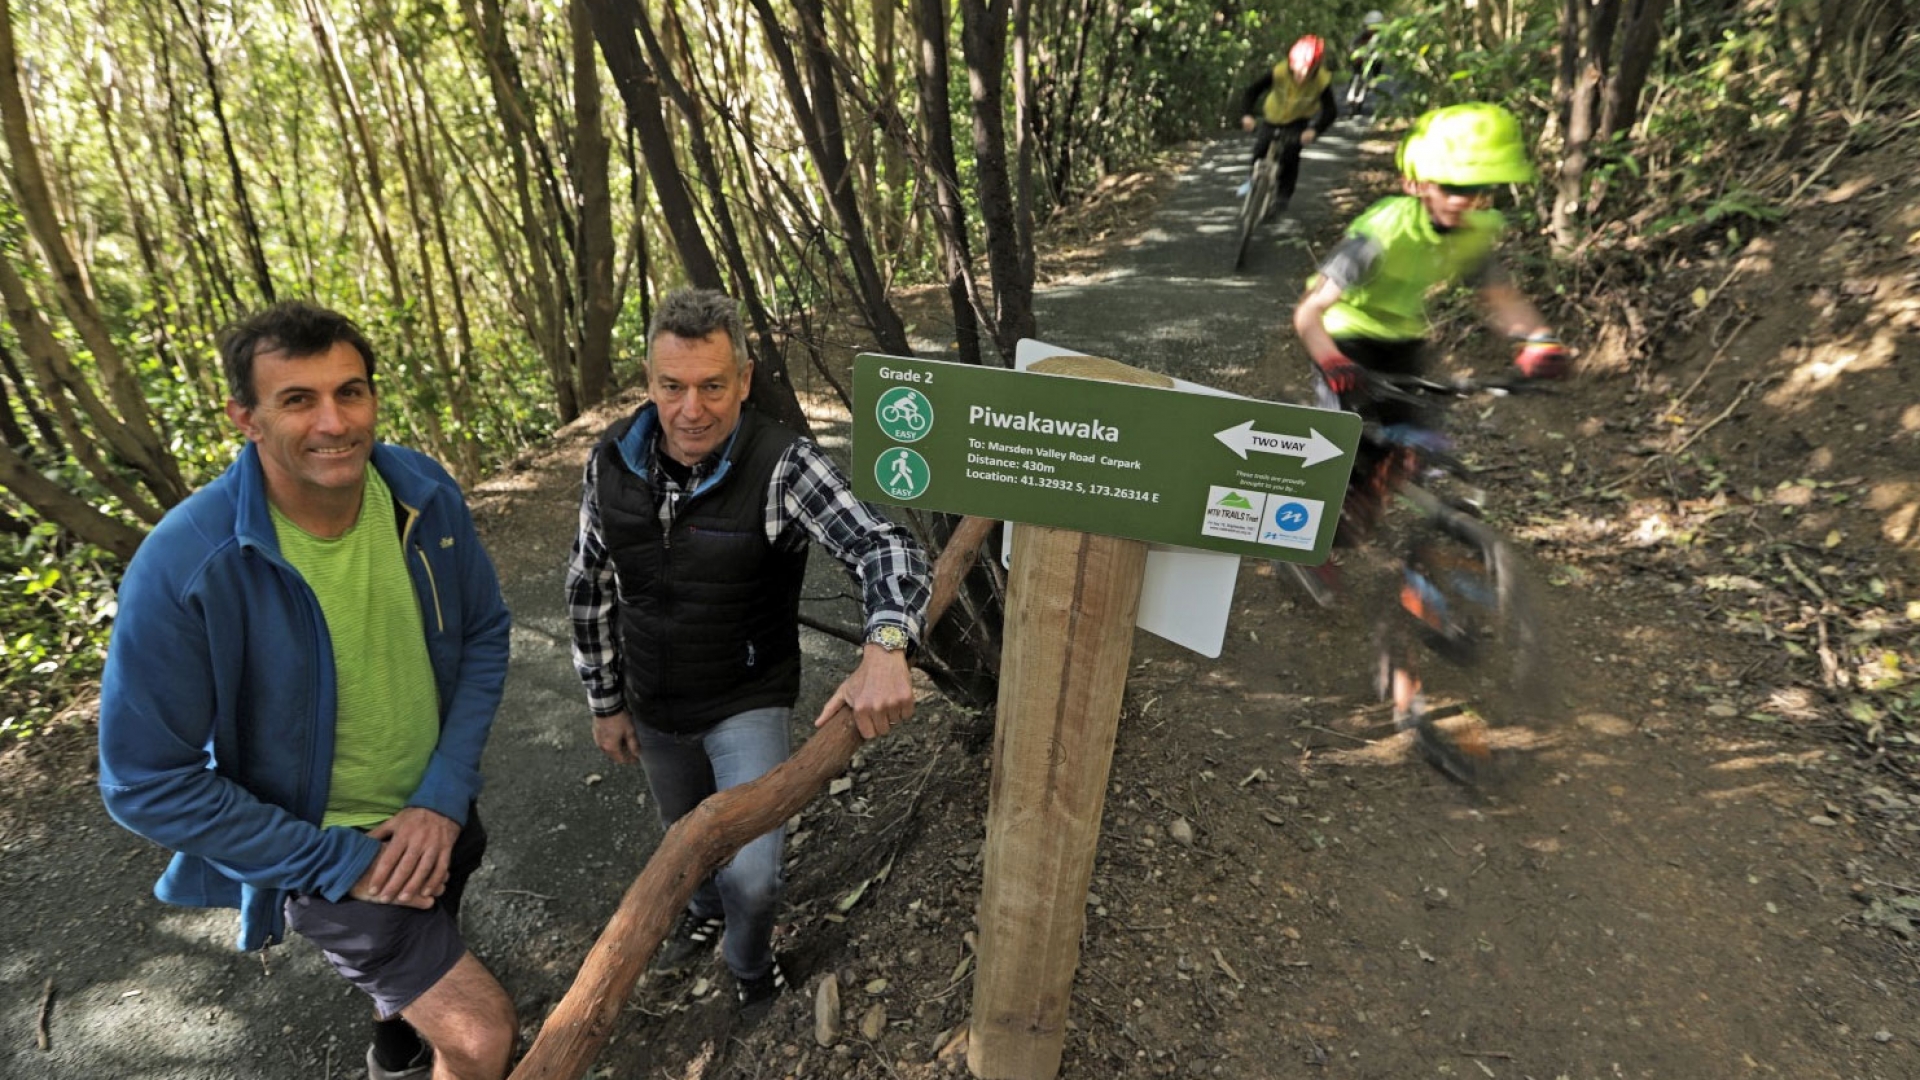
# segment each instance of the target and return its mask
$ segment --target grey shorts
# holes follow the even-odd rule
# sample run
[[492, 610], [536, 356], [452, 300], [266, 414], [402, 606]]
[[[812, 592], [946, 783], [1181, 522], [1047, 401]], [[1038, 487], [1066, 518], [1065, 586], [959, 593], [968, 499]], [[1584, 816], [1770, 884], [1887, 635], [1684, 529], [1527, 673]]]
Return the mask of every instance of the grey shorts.
[[314, 894], [290, 895], [284, 908], [289, 927], [319, 947], [339, 974], [372, 998], [380, 1019], [391, 1019], [442, 979], [467, 951], [458, 927], [458, 906], [468, 877], [479, 867], [488, 837], [475, 808], [470, 807], [466, 824], [452, 849], [447, 889], [432, 908], [426, 910], [348, 899], [336, 903]]

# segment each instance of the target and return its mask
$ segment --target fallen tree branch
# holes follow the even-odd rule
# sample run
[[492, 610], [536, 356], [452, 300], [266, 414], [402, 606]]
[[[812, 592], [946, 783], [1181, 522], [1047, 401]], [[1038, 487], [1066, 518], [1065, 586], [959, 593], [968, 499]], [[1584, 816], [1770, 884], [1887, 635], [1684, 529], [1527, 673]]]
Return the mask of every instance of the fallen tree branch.
[[[862, 743], [851, 710], [842, 708], [784, 763], [755, 781], [715, 793], [670, 827], [651, 858], [631, 886], [586, 957], [570, 989], [549, 1016], [509, 1080], [578, 1080], [614, 1034], [628, 996], [662, 943], [676, 914], [684, 907], [702, 882], [746, 844], [797, 813], [846, 768]], [[953, 533], [935, 565], [927, 622], [929, 628], [951, 605], [961, 582], [996, 522], [968, 516]]]
[[50, 1031], [50, 1017], [54, 996], [54, 981], [49, 977], [45, 982], [36, 1024], [36, 1042], [39, 1050], [46, 1052], [51, 1050]]
[[1755, 316], [1747, 315], [1739, 323], [1720, 346], [1716, 349], [1693, 382], [1686, 389], [1669, 407], [1670, 411], [1677, 411], [1703, 382], [1717, 363], [1725, 354], [1747, 325], [1754, 321]]
[[1656, 462], [1677, 457], [1708, 432], [1725, 420], [1737, 409], [1756, 388], [1774, 380], [1766, 379], [1746, 382], [1730, 403], [1718, 414], [1694, 432], [1678, 446], [1649, 458], [1639, 466], [1600, 489], [1602, 493], [1616, 491], [1648, 470]]

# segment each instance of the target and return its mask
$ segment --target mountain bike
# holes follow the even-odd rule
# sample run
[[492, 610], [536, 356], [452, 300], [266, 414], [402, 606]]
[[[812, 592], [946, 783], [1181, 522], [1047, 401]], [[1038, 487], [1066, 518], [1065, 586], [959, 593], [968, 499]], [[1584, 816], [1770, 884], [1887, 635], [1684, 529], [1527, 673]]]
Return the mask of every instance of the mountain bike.
[[[1528, 579], [1510, 542], [1482, 517], [1483, 493], [1473, 487], [1474, 468], [1454, 453], [1445, 434], [1416, 424], [1367, 424], [1362, 437], [1377, 461], [1343, 510], [1344, 525], [1372, 535], [1375, 518], [1392, 495], [1413, 512], [1410, 520], [1395, 524], [1389, 544], [1392, 577], [1374, 628], [1376, 691], [1392, 705], [1396, 729], [1412, 732], [1415, 748], [1431, 765], [1456, 782], [1472, 786], [1486, 774], [1497, 742], [1487, 716], [1541, 715], [1552, 698], [1544, 625]], [[1379, 400], [1442, 406], [1473, 396], [1541, 391], [1539, 383], [1520, 379], [1438, 381], [1415, 376], [1369, 374], [1368, 392]], [[1323, 607], [1332, 601], [1332, 591], [1316, 573], [1288, 564]]]
[[1254, 168], [1248, 192], [1244, 199], [1240, 214], [1240, 225], [1233, 264], [1235, 272], [1243, 269], [1253, 236], [1259, 225], [1265, 222], [1274, 211], [1278, 189], [1280, 156], [1290, 145], [1299, 141], [1300, 133], [1297, 125], [1286, 125], [1275, 133], [1264, 156]]

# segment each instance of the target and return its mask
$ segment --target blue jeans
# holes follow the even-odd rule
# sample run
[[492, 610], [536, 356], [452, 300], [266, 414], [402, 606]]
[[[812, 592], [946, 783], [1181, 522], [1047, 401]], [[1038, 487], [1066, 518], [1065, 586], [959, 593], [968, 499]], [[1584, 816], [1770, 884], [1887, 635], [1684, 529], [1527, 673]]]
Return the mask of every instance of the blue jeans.
[[[755, 780], [787, 760], [791, 709], [774, 707], [741, 712], [700, 733], [681, 735], [657, 731], [638, 721], [634, 726], [639, 741], [641, 761], [663, 825], [670, 826], [714, 792]], [[772, 932], [782, 887], [784, 827], [778, 827], [743, 846], [733, 859], [699, 887], [688, 907], [701, 918], [724, 917], [727, 926], [722, 951], [730, 971], [741, 980], [764, 977], [773, 965]]]

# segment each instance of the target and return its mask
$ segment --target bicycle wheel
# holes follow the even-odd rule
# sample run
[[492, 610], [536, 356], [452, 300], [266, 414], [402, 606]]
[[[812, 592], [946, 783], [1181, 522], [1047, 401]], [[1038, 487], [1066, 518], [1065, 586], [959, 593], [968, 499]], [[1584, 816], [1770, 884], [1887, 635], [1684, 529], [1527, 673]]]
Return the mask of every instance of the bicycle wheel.
[[1266, 215], [1275, 191], [1275, 183], [1270, 162], [1263, 162], [1254, 171], [1249, 190], [1242, 207], [1240, 229], [1233, 266], [1236, 271], [1243, 269], [1253, 236]]
[[1243, 269], [1251, 240], [1259, 222], [1256, 211], [1262, 185], [1257, 169], [1241, 208], [1239, 229], [1232, 268], [1237, 272]]
[[1502, 537], [1482, 521], [1423, 492], [1428, 503], [1426, 516], [1409, 538], [1400, 561], [1401, 582], [1379, 631], [1380, 693], [1395, 702], [1395, 724], [1412, 731], [1420, 754], [1449, 778], [1469, 785], [1483, 777], [1494, 756], [1493, 719], [1506, 723], [1542, 716], [1552, 699], [1542, 621], [1514, 552]]

